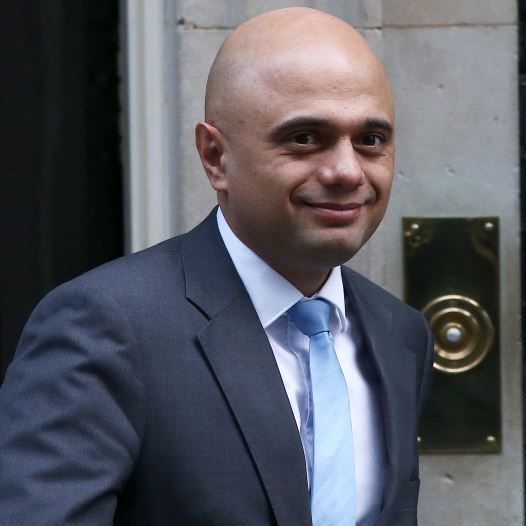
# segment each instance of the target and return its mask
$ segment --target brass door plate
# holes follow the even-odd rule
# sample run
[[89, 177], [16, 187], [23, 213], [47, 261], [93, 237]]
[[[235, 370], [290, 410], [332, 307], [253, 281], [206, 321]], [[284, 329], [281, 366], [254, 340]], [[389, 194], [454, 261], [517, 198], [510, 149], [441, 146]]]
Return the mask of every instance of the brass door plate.
[[405, 299], [409, 304], [422, 311], [431, 326], [435, 340], [434, 378], [432, 395], [422, 417], [419, 435], [420, 450], [424, 453], [498, 453], [501, 449], [501, 411], [500, 388], [499, 318], [499, 222], [497, 217], [455, 217], [443, 218], [421, 217], [404, 217], [403, 224]]

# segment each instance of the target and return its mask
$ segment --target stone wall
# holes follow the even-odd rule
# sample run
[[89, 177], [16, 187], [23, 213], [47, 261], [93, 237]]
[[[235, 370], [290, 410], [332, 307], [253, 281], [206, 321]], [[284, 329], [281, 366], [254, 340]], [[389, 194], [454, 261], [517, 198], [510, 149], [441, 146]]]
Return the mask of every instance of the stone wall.
[[523, 491], [521, 387], [519, 228], [519, 176], [517, 76], [517, 27], [514, 1], [422, 1], [419, 8], [407, 7], [415, 3], [402, 0], [384, 1], [382, 37], [385, 62], [391, 77], [398, 108], [398, 151], [395, 187], [388, 217], [381, 234], [385, 272], [384, 285], [401, 295], [400, 217], [410, 215], [497, 215], [501, 222], [501, 326], [503, 449], [500, 455], [423, 456], [422, 463], [421, 523], [426, 526], [453, 525], [523, 525]]

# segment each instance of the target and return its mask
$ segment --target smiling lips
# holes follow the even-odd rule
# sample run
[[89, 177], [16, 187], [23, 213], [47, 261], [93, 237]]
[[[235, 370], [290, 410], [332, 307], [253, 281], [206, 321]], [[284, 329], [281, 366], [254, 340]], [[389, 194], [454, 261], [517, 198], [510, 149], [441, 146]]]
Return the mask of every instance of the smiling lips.
[[313, 212], [322, 217], [332, 221], [343, 222], [348, 222], [356, 220], [359, 216], [363, 205], [362, 203], [343, 203], [345, 204], [328, 202], [306, 202], [305, 204], [312, 209]]

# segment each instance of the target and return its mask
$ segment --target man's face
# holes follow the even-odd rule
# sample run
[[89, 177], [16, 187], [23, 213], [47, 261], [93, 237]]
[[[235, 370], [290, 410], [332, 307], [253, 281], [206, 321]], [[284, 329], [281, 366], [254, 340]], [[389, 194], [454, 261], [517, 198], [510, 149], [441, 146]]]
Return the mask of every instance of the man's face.
[[386, 210], [392, 181], [394, 152], [393, 130], [394, 120], [389, 88], [378, 66], [369, 68], [351, 61], [344, 55], [320, 56], [318, 61], [309, 52], [300, 57], [284, 54], [266, 66], [261, 66], [253, 82], [247, 81], [238, 102], [239, 110], [224, 131], [227, 146], [223, 154], [225, 184], [219, 198], [225, 217], [240, 239], [286, 277], [296, 271], [325, 270], [344, 262], [354, 255], [376, 229]]

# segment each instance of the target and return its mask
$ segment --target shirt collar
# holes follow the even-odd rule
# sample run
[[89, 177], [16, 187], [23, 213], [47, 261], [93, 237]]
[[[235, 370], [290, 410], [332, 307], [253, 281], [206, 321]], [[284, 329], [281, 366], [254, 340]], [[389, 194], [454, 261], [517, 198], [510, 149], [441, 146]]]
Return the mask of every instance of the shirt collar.
[[[238, 273], [249, 295], [264, 329], [268, 327], [297, 302], [305, 298], [299, 290], [271, 267], [237, 237], [230, 228], [223, 215], [220, 208], [218, 208], [217, 215], [218, 228], [224, 243]], [[340, 266], [333, 268], [326, 282], [314, 297], [322, 297], [335, 306], [336, 329], [342, 331], [347, 330], [347, 319], [345, 313], [345, 300]]]

